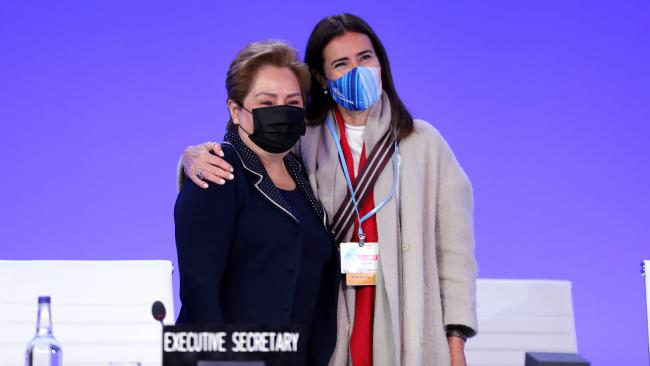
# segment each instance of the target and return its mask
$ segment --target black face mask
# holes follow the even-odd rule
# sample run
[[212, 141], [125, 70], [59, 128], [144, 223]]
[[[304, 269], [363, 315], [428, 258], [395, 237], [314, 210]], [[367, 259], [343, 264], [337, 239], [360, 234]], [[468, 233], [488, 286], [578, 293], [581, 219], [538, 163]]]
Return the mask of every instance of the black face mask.
[[262, 149], [270, 153], [283, 153], [290, 150], [305, 133], [306, 129], [305, 116], [303, 108], [287, 105], [278, 105], [253, 109], [251, 113], [242, 106], [243, 109], [252, 114], [254, 126], [254, 132], [251, 134], [242, 128], [253, 142]]

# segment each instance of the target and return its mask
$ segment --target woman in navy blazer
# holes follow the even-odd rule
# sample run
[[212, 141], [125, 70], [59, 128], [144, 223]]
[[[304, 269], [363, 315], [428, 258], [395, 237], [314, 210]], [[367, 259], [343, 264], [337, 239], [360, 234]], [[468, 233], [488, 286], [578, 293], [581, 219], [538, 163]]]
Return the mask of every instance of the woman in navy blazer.
[[299, 160], [288, 151], [297, 139], [294, 127], [304, 123], [302, 108], [309, 85], [309, 74], [294, 50], [282, 42], [269, 41], [250, 44], [234, 58], [227, 75], [228, 106], [231, 115], [223, 145], [224, 159], [233, 166], [235, 179], [204, 189], [192, 184], [183, 184], [175, 205], [176, 240], [180, 278], [181, 311], [177, 323], [247, 324], [297, 326], [300, 331], [299, 346], [302, 364], [327, 365], [336, 343], [336, 312], [339, 280], [337, 252], [326, 224], [325, 212], [311, 190]]

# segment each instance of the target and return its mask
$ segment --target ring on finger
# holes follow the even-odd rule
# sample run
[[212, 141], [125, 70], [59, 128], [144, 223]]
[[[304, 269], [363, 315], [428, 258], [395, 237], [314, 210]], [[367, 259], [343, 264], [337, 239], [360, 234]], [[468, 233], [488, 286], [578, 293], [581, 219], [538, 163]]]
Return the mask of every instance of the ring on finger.
[[201, 168], [197, 169], [196, 175], [199, 179], [204, 180], [203, 171], [203, 170], [204, 169]]

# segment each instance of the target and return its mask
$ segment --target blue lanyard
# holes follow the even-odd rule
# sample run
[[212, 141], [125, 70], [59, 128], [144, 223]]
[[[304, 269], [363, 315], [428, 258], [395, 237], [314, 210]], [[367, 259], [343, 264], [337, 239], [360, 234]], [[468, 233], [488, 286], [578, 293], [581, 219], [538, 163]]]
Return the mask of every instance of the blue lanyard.
[[333, 124], [328, 116], [326, 121], [331, 135], [336, 145], [346, 181], [351, 195], [351, 199], [359, 222], [358, 229], [359, 245], [363, 247], [365, 240], [365, 235], [362, 229], [362, 223], [374, 215], [389, 202], [391, 198], [395, 195], [397, 182], [398, 154], [398, 148], [396, 130], [394, 131], [395, 135], [394, 142], [393, 173], [393, 181], [391, 190], [387, 197], [379, 204], [375, 206], [372, 210], [362, 217], [360, 215], [358, 207], [359, 205], [355, 196], [355, 190], [352, 184], [350, 175], [340, 141], [337, 135]]

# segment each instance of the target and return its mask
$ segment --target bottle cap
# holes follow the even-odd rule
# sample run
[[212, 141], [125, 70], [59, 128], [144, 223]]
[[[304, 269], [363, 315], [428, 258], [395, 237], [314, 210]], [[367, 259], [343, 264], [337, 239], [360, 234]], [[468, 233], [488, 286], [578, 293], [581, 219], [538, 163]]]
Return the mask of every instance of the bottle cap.
[[39, 296], [38, 298], [38, 302], [39, 304], [44, 303], [50, 303], [50, 296]]

